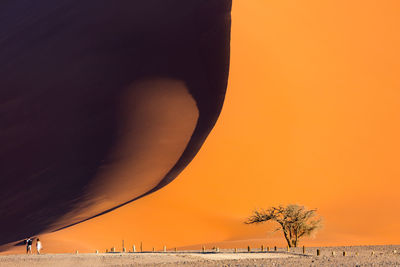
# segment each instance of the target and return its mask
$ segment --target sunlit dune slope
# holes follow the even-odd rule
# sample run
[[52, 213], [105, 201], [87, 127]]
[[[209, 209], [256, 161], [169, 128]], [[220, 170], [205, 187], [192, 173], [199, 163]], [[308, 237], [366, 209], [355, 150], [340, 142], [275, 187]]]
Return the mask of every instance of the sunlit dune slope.
[[[324, 227], [315, 238], [304, 239], [304, 245], [341, 245], [398, 244], [400, 239], [399, 191], [400, 111], [400, 74], [399, 1], [288, 1], [238, 0], [233, 2], [232, 45], [231, 69], [227, 97], [219, 121], [197, 156], [175, 181], [157, 192], [105, 215], [64, 230], [43, 236], [44, 251], [73, 252], [77, 249], [88, 252], [109, 249], [113, 246], [120, 250], [123, 239], [128, 250], [134, 243], [137, 248], [142, 240], [145, 250], [177, 247], [199, 247], [204, 244], [234, 246], [254, 245], [285, 246], [281, 233], [269, 233], [277, 227], [272, 224], [248, 226], [242, 223], [253, 209], [277, 204], [299, 203], [315, 209], [324, 217]], [[24, 252], [24, 247], [17, 247], [14, 252]]]
[[324, 217], [324, 229], [314, 238], [303, 240], [305, 245], [387, 244], [399, 242], [399, 189], [400, 113], [400, 52], [398, 1], [291, 1], [239, 0], [233, 2], [232, 47], [232, 61], [227, 98], [220, 119], [197, 157], [174, 182], [156, 193], [106, 215], [45, 237], [48, 249], [60, 245], [59, 250], [70, 251], [79, 246], [88, 251], [121, 246], [123, 238], [127, 247], [142, 241], [145, 249], [188, 246], [205, 244], [227, 240], [227, 244], [285, 246], [284, 240], [280, 233], [268, 234], [276, 225], [247, 226], [242, 223], [253, 209], [283, 203], [300, 203], [312, 208], [318, 208], [318, 213]]

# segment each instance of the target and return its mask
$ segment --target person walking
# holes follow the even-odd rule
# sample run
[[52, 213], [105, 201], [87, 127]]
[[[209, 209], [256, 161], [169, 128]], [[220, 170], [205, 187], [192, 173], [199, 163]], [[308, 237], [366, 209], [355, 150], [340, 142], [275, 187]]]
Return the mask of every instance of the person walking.
[[40, 238], [37, 238], [36, 245], [37, 254], [40, 254], [40, 252], [42, 248], [42, 244], [40, 240], [38, 239]]
[[33, 240], [30, 238], [29, 237], [26, 241], [26, 247], [27, 245], [26, 249], [26, 253], [28, 254], [32, 254], [32, 246]]

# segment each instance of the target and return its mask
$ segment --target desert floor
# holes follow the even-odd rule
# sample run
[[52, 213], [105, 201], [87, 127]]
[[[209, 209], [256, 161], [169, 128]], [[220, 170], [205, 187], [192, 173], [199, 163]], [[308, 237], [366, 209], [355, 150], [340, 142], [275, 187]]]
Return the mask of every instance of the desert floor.
[[[357, 246], [352, 247], [334, 247], [306, 248], [306, 254], [303, 256], [301, 248], [291, 249], [290, 253], [282, 249], [278, 249], [278, 251], [262, 252], [258, 249], [249, 253], [242, 250], [235, 253], [231, 250], [224, 250], [218, 253], [209, 251], [205, 253], [193, 251], [160, 253], [160, 252], [153, 253], [149, 252], [139, 253], [110, 253], [88, 254], [58, 254], [36, 255], [16, 255], [0, 256], [0, 266], [8, 266], [12, 267], [17, 266], [72, 266], [400, 266], [400, 246]], [[318, 248], [321, 251], [320, 256], [315, 255]], [[345, 250], [347, 256], [342, 256]]]

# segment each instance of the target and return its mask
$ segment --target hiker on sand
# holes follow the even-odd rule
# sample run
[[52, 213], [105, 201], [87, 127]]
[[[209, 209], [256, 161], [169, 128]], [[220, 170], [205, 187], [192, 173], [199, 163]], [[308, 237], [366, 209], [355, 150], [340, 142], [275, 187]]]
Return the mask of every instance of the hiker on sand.
[[32, 246], [33, 240], [30, 238], [29, 238], [25, 241], [26, 243], [26, 253], [28, 254], [32, 254]]
[[42, 244], [40, 240], [39, 239], [38, 237], [37, 239], [36, 246], [37, 254], [40, 254], [40, 252], [42, 248]]

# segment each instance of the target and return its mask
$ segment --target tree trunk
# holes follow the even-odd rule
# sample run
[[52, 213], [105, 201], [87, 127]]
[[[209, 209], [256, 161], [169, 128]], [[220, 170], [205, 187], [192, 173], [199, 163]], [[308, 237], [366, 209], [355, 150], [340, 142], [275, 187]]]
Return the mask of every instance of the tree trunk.
[[291, 242], [291, 241], [288, 236], [287, 232], [283, 227], [283, 230], [284, 236], [287, 242], [289, 247], [292, 247]]
[[294, 242], [294, 247], [297, 247], [298, 243], [298, 238], [297, 234], [296, 234]]
[[294, 245], [296, 248], [298, 244], [299, 234], [299, 225], [296, 226], [295, 235]]

